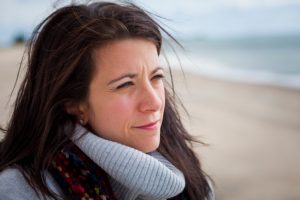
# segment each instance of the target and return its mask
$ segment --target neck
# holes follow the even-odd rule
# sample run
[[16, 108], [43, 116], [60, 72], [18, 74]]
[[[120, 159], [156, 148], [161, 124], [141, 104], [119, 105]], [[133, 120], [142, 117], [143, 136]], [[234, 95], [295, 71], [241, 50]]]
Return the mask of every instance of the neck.
[[185, 186], [185, 181], [182, 173], [158, 152], [153, 152], [149, 154], [146, 154], [133, 148], [111, 141], [102, 138], [88, 131], [82, 126], [78, 125], [75, 130], [73, 141], [83, 152], [110, 176], [110, 181], [116, 196], [122, 199], [135, 199], [139, 198], [146, 199], [167, 199], [173, 197], [182, 192]]

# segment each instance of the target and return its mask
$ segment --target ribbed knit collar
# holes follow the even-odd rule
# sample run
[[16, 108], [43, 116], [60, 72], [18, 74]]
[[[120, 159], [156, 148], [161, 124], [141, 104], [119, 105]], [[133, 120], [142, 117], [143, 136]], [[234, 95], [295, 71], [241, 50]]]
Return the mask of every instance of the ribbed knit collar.
[[175, 196], [182, 192], [185, 186], [185, 181], [182, 173], [158, 152], [153, 152], [149, 154], [146, 154], [133, 148], [123, 145], [119, 143], [104, 139], [86, 130], [83, 126], [77, 125], [76, 127], [74, 136], [72, 140], [84, 153], [109, 175], [110, 181], [115, 194], [118, 199], [134, 200], [137, 199], [158, 200], [167, 199]]

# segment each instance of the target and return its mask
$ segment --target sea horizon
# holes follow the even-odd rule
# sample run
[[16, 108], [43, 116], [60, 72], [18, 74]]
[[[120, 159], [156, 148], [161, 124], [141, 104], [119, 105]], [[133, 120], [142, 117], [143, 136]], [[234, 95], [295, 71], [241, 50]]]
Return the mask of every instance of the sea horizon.
[[[208, 38], [202, 37], [186, 38], [181, 40], [185, 49], [177, 52], [177, 57], [171, 50], [165, 50], [172, 67], [177, 68], [181, 65], [185, 71], [201, 74], [218, 78], [250, 83], [269, 85], [281, 86], [300, 90], [300, 34], [287, 34], [285, 35], [276, 35], [250, 36], [226, 38]], [[180, 61], [178, 61], [178, 56]]]

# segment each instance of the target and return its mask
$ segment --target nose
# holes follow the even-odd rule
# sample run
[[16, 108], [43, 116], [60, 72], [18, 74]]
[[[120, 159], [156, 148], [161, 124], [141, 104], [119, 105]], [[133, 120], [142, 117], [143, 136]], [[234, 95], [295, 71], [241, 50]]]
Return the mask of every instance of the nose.
[[161, 107], [163, 102], [161, 91], [157, 88], [155, 88], [150, 84], [146, 84], [144, 88], [143, 86], [140, 90], [141, 90], [139, 94], [140, 95], [140, 99], [139, 108], [141, 112], [154, 112], [160, 110]]

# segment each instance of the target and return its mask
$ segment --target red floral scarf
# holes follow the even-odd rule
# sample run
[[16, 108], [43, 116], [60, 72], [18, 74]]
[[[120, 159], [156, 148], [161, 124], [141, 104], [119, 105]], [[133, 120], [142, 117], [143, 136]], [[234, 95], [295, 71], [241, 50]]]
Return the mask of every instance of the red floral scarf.
[[[50, 168], [50, 172], [64, 193], [65, 197], [69, 199], [76, 200], [117, 200], [110, 185], [107, 173], [96, 164], [77, 147], [77, 146], [70, 142], [67, 146], [66, 144], [65, 147], [55, 155], [54, 159]], [[184, 200], [184, 194], [182, 193], [177, 196], [170, 199], [171, 200]]]

